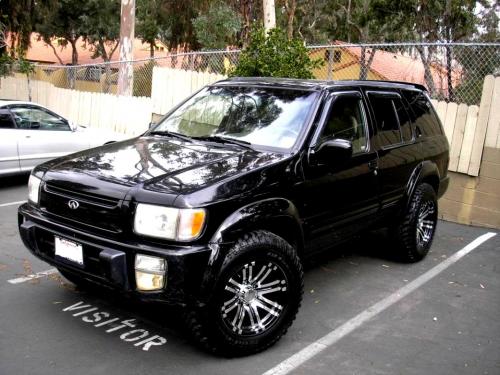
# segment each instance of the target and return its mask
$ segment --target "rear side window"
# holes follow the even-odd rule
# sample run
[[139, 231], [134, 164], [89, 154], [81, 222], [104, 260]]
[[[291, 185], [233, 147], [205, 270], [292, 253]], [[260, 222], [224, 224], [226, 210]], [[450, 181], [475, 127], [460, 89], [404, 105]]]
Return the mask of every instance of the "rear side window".
[[382, 146], [387, 146], [413, 141], [413, 132], [409, 115], [401, 98], [398, 94], [384, 93], [378, 93], [370, 92], [369, 95], [370, 102], [374, 113], [378, 131], [378, 135]]
[[412, 111], [411, 116], [416, 128], [418, 128], [422, 135], [428, 136], [443, 135], [442, 130], [437, 115], [433, 109], [432, 105], [426, 95], [418, 91], [403, 91], [403, 95], [409, 104]]
[[369, 96], [370, 102], [374, 113], [378, 131], [379, 138], [383, 146], [397, 144], [402, 142], [402, 138], [395, 106], [393, 102], [394, 97], [370, 93]]

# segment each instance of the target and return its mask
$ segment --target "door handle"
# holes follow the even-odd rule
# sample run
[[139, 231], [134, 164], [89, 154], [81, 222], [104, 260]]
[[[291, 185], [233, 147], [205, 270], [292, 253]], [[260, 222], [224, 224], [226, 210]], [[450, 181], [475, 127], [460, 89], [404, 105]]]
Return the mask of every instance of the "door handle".
[[372, 171], [375, 176], [378, 174], [378, 162], [377, 160], [373, 160], [368, 163], [368, 168]]

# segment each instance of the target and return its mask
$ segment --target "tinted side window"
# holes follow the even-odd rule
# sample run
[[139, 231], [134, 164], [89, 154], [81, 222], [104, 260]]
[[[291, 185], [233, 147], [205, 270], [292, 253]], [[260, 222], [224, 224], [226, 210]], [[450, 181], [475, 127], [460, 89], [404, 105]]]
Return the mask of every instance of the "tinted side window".
[[321, 141], [335, 138], [348, 140], [352, 142], [353, 149], [353, 153], [361, 152], [366, 150], [365, 118], [363, 108], [362, 99], [356, 96], [346, 95], [340, 95], [334, 101], [324, 128], [320, 137]]
[[15, 128], [15, 125], [9, 112], [5, 111], [0, 111], [0, 129], [11, 129]]
[[384, 96], [370, 93], [369, 96], [371, 105], [374, 112], [375, 118], [377, 125], [378, 132], [382, 145], [388, 145], [401, 143], [402, 141], [401, 133], [394, 103], [393, 102], [393, 97]]
[[401, 99], [395, 98], [393, 100], [396, 110], [399, 121], [403, 142], [410, 142], [413, 138], [410, 119], [407, 111]]
[[441, 135], [442, 133], [437, 116], [429, 100], [422, 92], [416, 91], [403, 91], [403, 95], [409, 104], [412, 110], [412, 119], [416, 127], [418, 127], [421, 133], [426, 136]]

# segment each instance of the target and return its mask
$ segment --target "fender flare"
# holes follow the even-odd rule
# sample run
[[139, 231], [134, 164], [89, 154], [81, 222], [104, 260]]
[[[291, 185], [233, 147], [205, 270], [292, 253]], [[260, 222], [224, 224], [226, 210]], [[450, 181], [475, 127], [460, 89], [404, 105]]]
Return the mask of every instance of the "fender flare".
[[246, 233], [255, 230], [268, 230], [283, 237], [290, 242], [291, 236], [295, 239], [291, 245], [296, 247], [299, 255], [304, 243], [304, 238], [302, 224], [295, 206], [292, 202], [284, 198], [268, 198], [254, 202], [240, 208], [229, 215], [222, 223], [216, 231], [209, 242], [209, 247], [211, 251], [207, 267], [204, 273], [199, 293], [199, 303], [204, 304], [211, 296], [216, 282], [226, 255], [237, 240]]
[[414, 168], [407, 184], [403, 198], [403, 204], [401, 205], [403, 212], [407, 209], [414, 192], [419, 183], [425, 182], [429, 183], [435, 190], [438, 194], [439, 185], [441, 178], [438, 166], [433, 162], [429, 160], [425, 160], [420, 163]]

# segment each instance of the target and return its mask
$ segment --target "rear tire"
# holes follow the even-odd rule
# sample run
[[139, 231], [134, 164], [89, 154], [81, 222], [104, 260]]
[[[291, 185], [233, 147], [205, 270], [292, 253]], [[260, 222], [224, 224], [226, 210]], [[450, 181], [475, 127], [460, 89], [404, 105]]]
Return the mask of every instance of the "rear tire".
[[264, 350], [276, 343], [285, 333], [295, 318], [301, 303], [303, 291], [303, 272], [301, 263], [294, 248], [281, 237], [266, 231], [256, 231], [248, 234], [236, 242], [225, 258], [211, 298], [205, 307], [190, 308], [186, 315], [186, 323], [195, 341], [208, 351], [230, 357], [254, 354]]
[[437, 224], [438, 209], [436, 193], [430, 184], [422, 183], [417, 186], [409, 204], [403, 216], [399, 225], [397, 226], [395, 235], [396, 239], [397, 250], [403, 261], [410, 262], [416, 262], [422, 260], [427, 254], [432, 244]]

